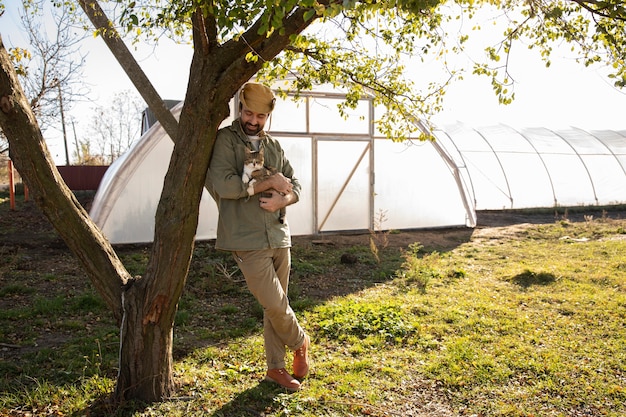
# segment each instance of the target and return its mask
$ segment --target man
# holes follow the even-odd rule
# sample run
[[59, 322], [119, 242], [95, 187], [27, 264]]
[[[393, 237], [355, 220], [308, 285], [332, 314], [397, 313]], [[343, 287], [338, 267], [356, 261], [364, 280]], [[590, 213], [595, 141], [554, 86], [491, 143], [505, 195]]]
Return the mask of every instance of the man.
[[[264, 339], [267, 367], [266, 380], [276, 383], [290, 391], [297, 391], [302, 386], [298, 380], [304, 378], [309, 370], [308, 353], [310, 339], [300, 326], [287, 298], [287, 290], [289, 278], [291, 237], [287, 221], [279, 221], [279, 210], [299, 200], [300, 185], [279, 143], [268, 135], [263, 130], [276, 102], [272, 90], [262, 84], [249, 82], [243, 86], [239, 93], [239, 117], [230, 126], [219, 129], [207, 177], [208, 188], [217, 204], [219, 212], [216, 245], [217, 249], [231, 251], [246, 280], [248, 288], [263, 307], [264, 315]], [[265, 166], [276, 168], [276, 173], [263, 180], [243, 184], [242, 177], [246, 148], [255, 151], [264, 150]], [[285, 368], [286, 347], [294, 351], [293, 376]]]

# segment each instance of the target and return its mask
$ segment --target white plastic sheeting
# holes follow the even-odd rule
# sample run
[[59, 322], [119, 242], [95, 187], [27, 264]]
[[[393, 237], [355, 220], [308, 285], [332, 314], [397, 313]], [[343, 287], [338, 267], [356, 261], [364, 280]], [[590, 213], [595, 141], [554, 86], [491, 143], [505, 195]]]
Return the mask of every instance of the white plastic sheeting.
[[[373, 127], [375, 110], [371, 100], [362, 100], [346, 120], [339, 116], [336, 105], [342, 98], [341, 94], [317, 93], [306, 94], [304, 101], [278, 100], [275, 112], [266, 127], [281, 143], [302, 185], [301, 200], [287, 209], [287, 220], [294, 235], [308, 235], [329, 232], [449, 227], [472, 227], [476, 225], [476, 210], [585, 205], [626, 204], [626, 132], [604, 131], [585, 132], [578, 129], [556, 131], [540, 128], [516, 130], [504, 125], [480, 128], [472, 128], [459, 124], [432, 131], [435, 142], [396, 142], [380, 137]], [[136, 145], [109, 168], [96, 195], [90, 214], [112, 243], [149, 242], [153, 240], [155, 214], [173, 143], [157, 123], [145, 133]], [[215, 239], [218, 212], [214, 202], [205, 190], [202, 197], [197, 239]], [[181, 104], [171, 111], [178, 117]], [[236, 105], [231, 102], [231, 115]]]
[[[339, 117], [336, 105], [341, 97], [313, 94], [299, 104], [286, 100], [279, 100], [268, 126], [271, 134], [280, 141], [302, 185], [300, 202], [287, 208], [287, 220], [294, 235], [309, 235], [325, 232], [423, 228], [475, 225], [475, 213], [471, 206], [460, 175], [449, 156], [441, 154], [442, 149], [432, 142], [398, 143], [375, 136], [372, 128], [373, 105], [369, 100], [364, 100], [347, 120]], [[148, 130], [136, 144], [110, 167], [103, 179], [95, 197], [90, 214], [112, 243], [130, 243], [149, 242], [153, 240], [155, 214], [173, 143], [157, 123]], [[216, 205], [205, 190], [202, 197], [197, 239], [215, 238], [217, 219]], [[180, 105], [171, 110], [178, 117]]]
[[503, 125], [478, 128], [458, 124], [439, 129], [434, 132], [439, 144], [451, 155], [469, 187], [476, 210], [597, 205], [626, 204], [626, 131], [586, 131], [575, 128], [552, 130], [544, 128], [530, 128], [517, 130]]
[[[145, 133], [138, 142], [112, 164], [103, 177], [91, 207], [90, 215], [112, 243], [130, 243], [149, 242], [153, 241], [155, 215], [170, 157], [174, 145], [159, 124], [156, 124]], [[216, 222], [211, 221], [217, 214], [216, 207], [207, 191], [204, 189], [201, 204], [197, 239], [209, 239], [216, 234]], [[174, 107], [173, 113], [178, 117], [181, 106]]]

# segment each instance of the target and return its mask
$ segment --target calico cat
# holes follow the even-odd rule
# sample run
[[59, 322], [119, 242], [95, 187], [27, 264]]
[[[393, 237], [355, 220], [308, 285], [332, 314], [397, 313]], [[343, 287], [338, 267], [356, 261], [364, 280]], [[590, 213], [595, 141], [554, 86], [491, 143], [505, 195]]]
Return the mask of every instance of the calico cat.
[[264, 157], [263, 148], [258, 151], [253, 151], [247, 148], [245, 148], [246, 153], [243, 166], [242, 181], [246, 183], [254, 184], [256, 181], [260, 181], [265, 179], [277, 171], [264, 167]]
[[[258, 151], [252, 151], [246, 147], [246, 155], [244, 161], [242, 177], [243, 184], [253, 185], [255, 182], [264, 180], [277, 172], [275, 168], [269, 168], [264, 166], [264, 158], [263, 147]], [[281, 208], [279, 214], [279, 220], [281, 224], [285, 224], [286, 208]], [[261, 193], [261, 197], [271, 197], [271, 193]]]

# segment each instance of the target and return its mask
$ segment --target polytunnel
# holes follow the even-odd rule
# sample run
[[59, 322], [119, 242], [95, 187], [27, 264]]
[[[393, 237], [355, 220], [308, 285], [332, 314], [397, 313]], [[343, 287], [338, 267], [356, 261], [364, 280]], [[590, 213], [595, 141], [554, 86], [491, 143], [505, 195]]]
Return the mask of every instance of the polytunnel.
[[590, 131], [574, 128], [555, 130], [544, 128], [526, 128], [517, 130], [505, 125], [474, 128], [461, 124], [456, 124], [434, 131], [438, 142], [453, 159], [471, 190], [474, 210], [514, 209], [548, 207], [559, 207], [625, 204], [626, 200], [626, 131], [596, 130]]
[[[455, 227], [475, 227], [477, 210], [493, 209], [625, 203], [626, 197], [626, 145], [623, 132], [604, 131], [588, 133], [575, 129], [559, 132], [542, 129], [515, 130], [504, 125], [477, 129], [458, 124], [428, 131], [425, 126], [418, 126], [437, 140], [395, 142], [386, 138], [375, 129], [376, 109], [371, 98], [363, 98], [345, 120], [339, 113], [336, 105], [345, 99], [342, 93], [315, 91], [301, 94], [301, 100], [279, 99], [266, 128], [272, 136], [279, 140], [302, 185], [301, 200], [287, 209], [287, 220], [293, 235], [309, 235], [354, 231]], [[105, 175], [94, 199], [90, 214], [112, 243], [140, 243], [153, 241], [156, 208], [174, 144], [157, 122], [148, 129], [129, 151], [113, 163]], [[196, 239], [203, 240], [216, 238], [217, 207], [205, 189], [200, 206], [200, 216]], [[180, 103], [171, 110], [177, 117], [181, 109]], [[238, 103], [231, 102], [231, 115]]]

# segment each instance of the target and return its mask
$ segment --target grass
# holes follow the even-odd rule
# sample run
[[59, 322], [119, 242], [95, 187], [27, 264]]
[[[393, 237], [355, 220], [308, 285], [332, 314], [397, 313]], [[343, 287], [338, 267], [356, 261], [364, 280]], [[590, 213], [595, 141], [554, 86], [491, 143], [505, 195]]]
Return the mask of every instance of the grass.
[[[449, 250], [433, 251], [416, 242], [400, 252], [390, 247], [382, 248], [373, 256], [368, 245], [347, 248], [359, 258], [360, 269], [335, 262], [347, 250], [331, 246], [293, 248], [293, 282], [289, 295], [301, 321], [313, 337], [312, 372], [301, 392], [290, 394], [260, 380], [265, 372], [260, 324], [261, 312], [227, 256], [213, 252], [208, 245], [197, 245], [185, 295], [180, 304], [175, 333], [175, 373], [179, 388], [176, 398], [152, 405], [130, 404], [108, 415], [129, 416], [387, 416], [423, 415], [542, 416], [623, 416], [626, 409], [626, 220], [591, 219], [578, 223], [563, 220], [550, 224], [514, 228], [510, 233], [479, 234]], [[26, 356], [14, 362], [0, 361], [0, 415], [97, 415], [108, 410], [100, 401], [113, 389], [116, 363], [116, 328], [90, 290], [76, 294], [61, 307], [59, 297], [33, 293], [15, 282], [0, 289], [0, 297], [33, 297], [34, 303], [3, 309], [0, 319], [0, 336], [21, 333], [21, 345], [36, 344], [39, 338], [30, 331], [18, 332], [14, 326], [33, 321], [40, 323], [32, 326], [65, 336], [63, 341], [41, 349], [29, 348]], [[309, 292], [313, 284], [323, 286], [325, 279], [331, 285], [356, 285], [353, 291], [330, 291], [328, 297]], [[137, 250], [122, 254], [136, 272], [141, 273], [145, 251]], [[17, 273], [10, 263], [4, 272]]]

